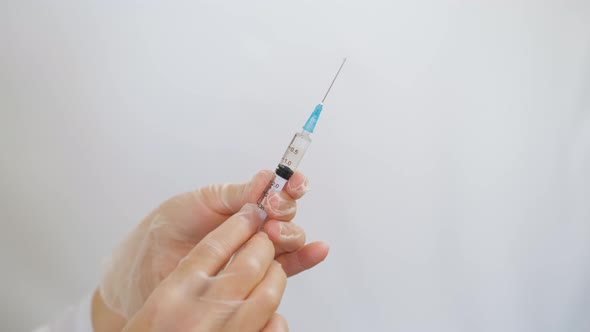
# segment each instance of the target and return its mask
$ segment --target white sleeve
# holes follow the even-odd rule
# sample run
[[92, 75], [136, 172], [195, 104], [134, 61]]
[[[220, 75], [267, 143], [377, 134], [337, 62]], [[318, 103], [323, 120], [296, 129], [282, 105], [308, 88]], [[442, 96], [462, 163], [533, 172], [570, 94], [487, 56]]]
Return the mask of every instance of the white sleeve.
[[91, 320], [91, 304], [92, 294], [89, 294], [78, 303], [78, 305], [70, 307], [52, 322], [44, 326], [37, 328], [32, 332], [93, 332]]

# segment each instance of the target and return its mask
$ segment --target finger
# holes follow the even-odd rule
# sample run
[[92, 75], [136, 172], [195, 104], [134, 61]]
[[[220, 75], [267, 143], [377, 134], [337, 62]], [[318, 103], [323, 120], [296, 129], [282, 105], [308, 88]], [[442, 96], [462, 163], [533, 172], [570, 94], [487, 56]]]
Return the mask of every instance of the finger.
[[239, 212], [235, 214], [217, 228], [205, 236], [189, 253], [186, 257], [182, 259], [174, 273], [177, 277], [184, 278], [194, 276], [195, 273], [205, 273], [209, 276], [216, 275], [220, 269], [224, 267], [235, 252], [254, 234], [260, 226], [262, 222], [259, 215], [257, 206], [253, 204], [246, 204]]
[[208, 217], [223, 217], [231, 215], [240, 210], [243, 205], [247, 203], [255, 203], [262, 194], [268, 185], [274, 178], [274, 172], [268, 170], [264, 170], [259, 172], [248, 182], [240, 184], [230, 184], [212, 185], [199, 189], [195, 194], [201, 198], [197, 200], [204, 206], [202, 206], [213, 215]]
[[302, 197], [309, 190], [309, 186], [307, 178], [300, 172], [296, 171], [291, 177], [285, 186], [285, 190], [292, 198], [296, 200]]
[[263, 332], [288, 332], [289, 330], [287, 321], [282, 315], [275, 313], [271, 318], [264, 328], [260, 331]]
[[315, 242], [307, 245], [295, 252], [283, 254], [275, 259], [282, 265], [285, 272], [288, 276], [292, 276], [313, 267], [323, 261], [329, 253], [329, 247], [326, 243], [320, 242]]
[[265, 326], [279, 306], [286, 284], [286, 277], [285, 273], [279, 264], [275, 261], [273, 261], [263, 279], [252, 292], [232, 317], [225, 329], [229, 331], [259, 331]]
[[264, 203], [264, 208], [267, 213], [268, 218], [273, 219], [284, 221], [288, 221], [292, 220], [295, 216], [296, 212], [296, 201], [287, 193], [283, 191], [279, 192], [273, 192], [269, 193], [265, 202]]
[[265, 223], [263, 230], [269, 237], [273, 243], [275, 248], [275, 258], [285, 253], [294, 252], [302, 248], [305, 244], [305, 232], [301, 227], [294, 223], [275, 220], [270, 220]]
[[216, 278], [216, 282], [206, 291], [204, 297], [217, 301], [222, 300], [242, 300], [246, 298], [255, 287], [263, 278], [274, 258], [274, 248], [272, 243], [264, 232], [260, 232], [253, 236], [233, 259], [226, 269], [219, 274]]

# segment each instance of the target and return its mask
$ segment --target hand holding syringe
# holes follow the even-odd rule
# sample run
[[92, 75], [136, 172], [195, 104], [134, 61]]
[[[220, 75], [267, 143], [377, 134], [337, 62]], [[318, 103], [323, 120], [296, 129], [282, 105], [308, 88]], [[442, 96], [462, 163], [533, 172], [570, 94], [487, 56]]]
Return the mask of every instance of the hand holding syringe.
[[296, 133], [282, 157], [280, 162], [275, 171], [275, 179], [267, 187], [257, 202], [262, 219], [265, 219], [267, 215], [264, 209], [265, 201], [270, 192], [281, 191], [289, 179], [294, 173], [302, 160], [305, 153], [311, 143], [311, 139], [310, 135], [314, 130], [320, 115], [323, 108], [323, 104], [343, 66], [346, 61], [345, 57], [332, 81], [321, 102], [317, 105], [305, 124], [301, 132]]
[[[324, 260], [328, 253], [328, 245], [320, 242], [305, 244], [305, 233], [301, 228], [290, 222], [295, 213], [294, 202], [304, 194], [305, 178], [302, 174], [293, 175], [311, 142], [310, 135], [314, 130], [327, 95], [343, 65], [344, 60], [322, 101], [314, 110], [300, 133], [295, 135], [277, 167], [274, 178], [257, 201], [257, 206], [251, 204], [269, 181], [271, 175], [268, 171], [259, 173], [249, 183], [212, 185], [172, 197], [147, 216], [115, 250], [105, 269], [99, 288], [92, 297], [92, 323], [100, 330], [124, 329], [130, 332], [161, 328], [167, 330], [178, 328], [180, 321], [188, 330], [226, 331], [240, 330], [265, 331], [278, 326], [286, 330], [286, 320], [275, 313], [284, 291], [287, 277], [309, 269]], [[285, 196], [276, 209], [265, 201], [270, 191], [281, 191], [289, 178], [294, 188], [288, 187], [285, 193], [276, 193], [277, 198]], [[259, 214], [266, 218], [265, 205], [272, 209], [273, 223], [267, 223], [264, 232], [258, 232], [264, 223]], [[70, 320], [60, 318], [58, 325], [78, 321], [80, 317], [71, 315]]]

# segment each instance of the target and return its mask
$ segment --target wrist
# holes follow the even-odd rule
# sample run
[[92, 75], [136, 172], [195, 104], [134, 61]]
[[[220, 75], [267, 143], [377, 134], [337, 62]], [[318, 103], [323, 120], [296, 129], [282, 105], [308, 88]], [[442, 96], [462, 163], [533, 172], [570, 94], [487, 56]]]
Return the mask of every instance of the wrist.
[[104, 302], [98, 290], [96, 290], [93, 295], [91, 307], [91, 314], [92, 324], [94, 332], [106, 332], [121, 331], [126, 324], [127, 321], [124, 317], [110, 309]]

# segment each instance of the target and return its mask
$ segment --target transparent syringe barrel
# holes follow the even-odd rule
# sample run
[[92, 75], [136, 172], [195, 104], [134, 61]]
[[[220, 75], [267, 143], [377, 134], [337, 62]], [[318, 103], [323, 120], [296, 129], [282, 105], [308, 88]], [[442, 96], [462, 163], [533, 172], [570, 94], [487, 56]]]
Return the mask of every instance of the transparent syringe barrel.
[[311, 142], [310, 136], [308, 132], [304, 131], [300, 133], [296, 133], [284, 154], [275, 172], [276, 176], [268, 185], [260, 197], [257, 202], [261, 219], [266, 219], [267, 215], [264, 207], [266, 199], [271, 192], [281, 191], [291, 176], [296, 170], [302, 160], [305, 153]]
[[295, 134], [292, 140], [284, 154], [279, 164], [287, 167], [294, 172], [297, 168], [302, 160], [304, 155], [308, 148], [311, 143], [311, 139], [309, 133], [303, 131]]

